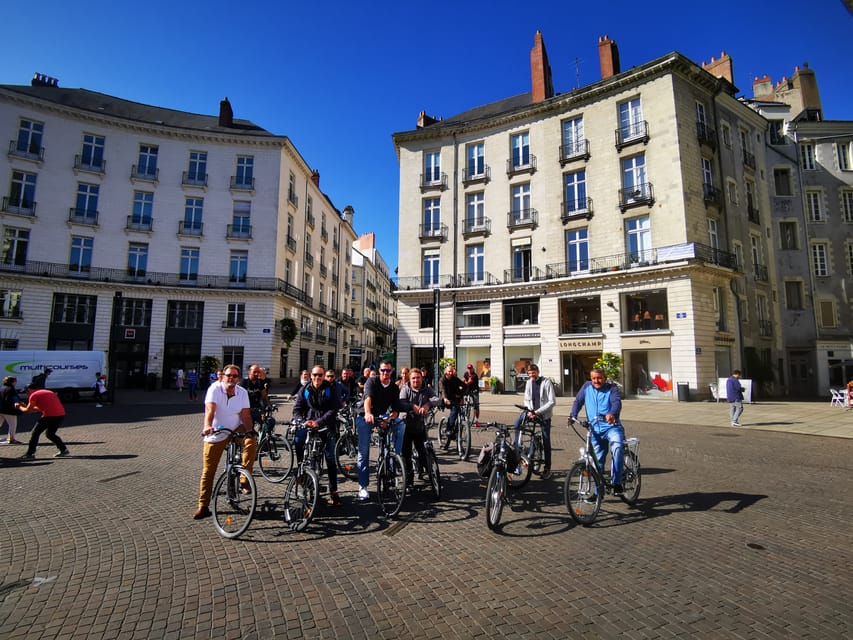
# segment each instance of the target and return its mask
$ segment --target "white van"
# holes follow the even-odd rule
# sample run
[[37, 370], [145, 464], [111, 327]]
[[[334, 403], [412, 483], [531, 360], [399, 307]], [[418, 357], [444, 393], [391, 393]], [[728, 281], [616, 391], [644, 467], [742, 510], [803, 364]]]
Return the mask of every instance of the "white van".
[[6, 351], [0, 350], [0, 378], [10, 376], [17, 378], [17, 387], [22, 390], [31, 382], [32, 378], [48, 369], [52, 370], [46, 380], [46, 388], [56, 392], [62, 401], [66, 402], [93, 395], [97, 372], [106, 373], [104, 351], [30, 351], [24, 350]]

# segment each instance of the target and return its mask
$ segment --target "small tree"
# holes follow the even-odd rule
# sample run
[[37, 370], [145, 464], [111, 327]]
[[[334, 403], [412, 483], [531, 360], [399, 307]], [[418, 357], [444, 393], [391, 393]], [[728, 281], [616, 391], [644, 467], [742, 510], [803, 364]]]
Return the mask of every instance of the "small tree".
[[221, 368], [220, 361], [216, 357], [212, 356], [203, 356], [200, 363], [200, 368], [203, 373], [209, 374], [218, 370]]
[[456, 369], [456, 359], [452, 357], [444, 357], [439, 360], [439, 374], [443, 374], [443, 373], [447, 366], [452, 366]]
[[295, 321], [291, 318], [286, 317], [280, 320], [281, 338], [286, 345], [289, 349], [292, 342], [298, 334], [298, 330]]
[[623, 363], [621, 356], [611, 352], [604, 352], [596, 361], [593, 366], [603, 371], [609, 380], [620, 385], [620, 376]]

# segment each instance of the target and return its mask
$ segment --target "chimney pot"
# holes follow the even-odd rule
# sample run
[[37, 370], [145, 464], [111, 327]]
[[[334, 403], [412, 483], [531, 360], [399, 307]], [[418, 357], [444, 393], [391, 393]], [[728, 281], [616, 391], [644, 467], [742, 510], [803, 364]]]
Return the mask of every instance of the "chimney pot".
[[615, 41], [611, 40], [607, 34], [599, 39], [598, 45], [601, 73], [602, 80], [617, 74], [621, 72], [619, 57], [618, 47]]
[[227, 96], [220, 103], [219, 121], [218, 123], [220, 127], [229, 128], [233, 127], [233, 110]]

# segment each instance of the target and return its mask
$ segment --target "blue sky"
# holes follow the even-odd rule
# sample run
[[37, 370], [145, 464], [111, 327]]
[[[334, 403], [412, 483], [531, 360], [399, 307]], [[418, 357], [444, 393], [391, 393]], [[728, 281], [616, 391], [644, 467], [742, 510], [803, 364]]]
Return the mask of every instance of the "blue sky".
[[353, 205], [357, 233], [376, 231], [378, 248], [392, 271], [397, 265], [397, 218], [399, 171], [391, 134], [414, 129], [419, 111], [445, 117], [530, 89], [529, 53], [536, 30], [542, 30], [557, 93], [599, 80], [597, 38], [605, 33], [618, 43], [623, 70], [677, 50], [698, 63], [726, 52], [732, 56], [736, 86], [749, 98], [754, 76], [767, 74], [776, 82], [807, 61], [817, 75], [826, 119], [853, 119], [853, 89], [850, 46], [853, 17], [841, 0], [814, 0], [806, 5], [790, 0], [719, 0], [713, 4], [666, 0], [643, 3], [601, 0], [590, 4], [560, 1], [424, 2], [292, 2], [147, 0], [144, 4], [97, 0], [82, 4], [56, 0], [31, 0], [25, 4], [5, 2], [0, 5], [0, 21], [7, 36], [0, 64], [0, 84], [28, 84], [35, 71], [58, 77], [60, 86], [85, 88], [152, 105], [216, 115], [220, 99], [227, 95], [237, 118], [248, 119], [277, 135], [289, 135], [309, 165], [321, 172], [321, 186], [338, 208]]

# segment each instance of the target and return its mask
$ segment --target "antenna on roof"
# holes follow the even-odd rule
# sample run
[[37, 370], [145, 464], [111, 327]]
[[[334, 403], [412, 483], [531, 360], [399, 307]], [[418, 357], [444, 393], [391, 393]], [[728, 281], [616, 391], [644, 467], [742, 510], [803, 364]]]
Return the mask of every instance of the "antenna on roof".
[[576, 83], [575, 88], [579, 88], [580, 86], [580, 64], [581, 60], [580, 59], [576, 57], [575, 59], [576, 75]]

